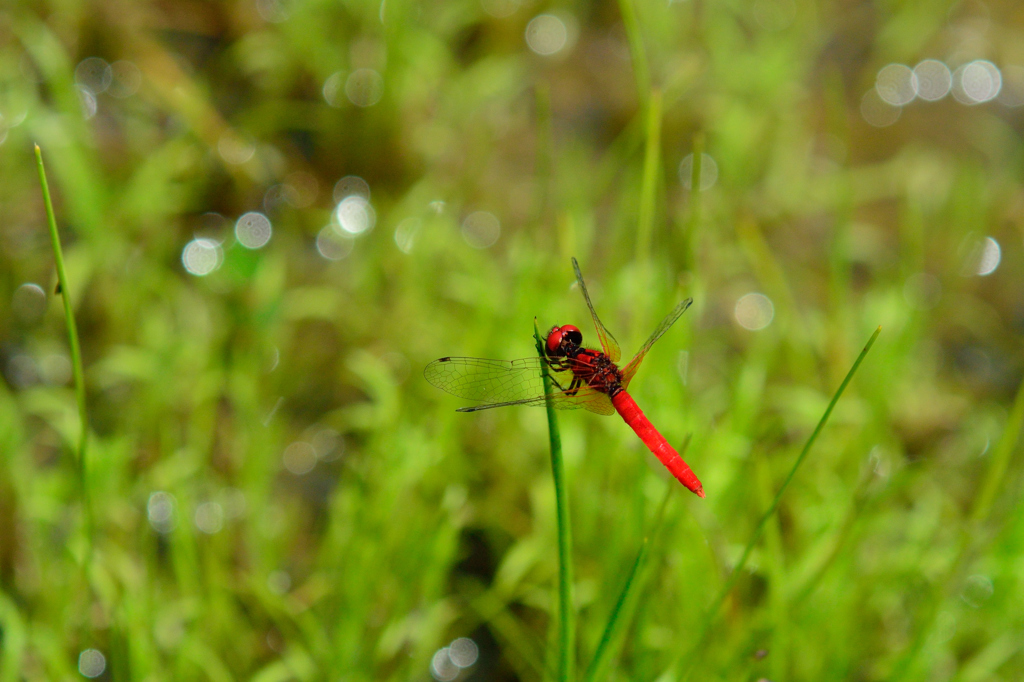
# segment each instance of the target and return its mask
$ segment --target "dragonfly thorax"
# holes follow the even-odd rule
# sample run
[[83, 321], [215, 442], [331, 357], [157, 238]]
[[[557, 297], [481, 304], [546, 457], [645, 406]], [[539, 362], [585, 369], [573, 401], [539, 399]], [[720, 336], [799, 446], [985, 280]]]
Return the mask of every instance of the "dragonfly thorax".
[[573, 325], [554, 326], [548, 334], [546, 344], [548, 355], [548, 361], [554, 370], [571, 370], [575, 385], [585, 384], [612, 397], [622, 390], [623, 375], [615, 363], [604, 352], [582, 347], [582, 332]]
[[570, 356], [572, 373], [579, 379], [596, 390], [613, 397], [623, 389], [622, 384], [623, 376], [616, 364], [604, 353], [595, 350], [584, 348], [577, 348], [575, 352]]

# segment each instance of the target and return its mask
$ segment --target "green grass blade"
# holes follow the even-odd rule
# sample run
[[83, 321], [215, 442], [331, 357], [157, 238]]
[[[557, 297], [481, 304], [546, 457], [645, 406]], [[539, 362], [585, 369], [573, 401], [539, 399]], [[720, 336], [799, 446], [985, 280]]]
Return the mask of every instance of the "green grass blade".
[[[573, 576], [571, 550], [571, 534], [565, 473], [559, 431], [554, 408], [550, 401], [546, 405], [549, 428], [551, 458], [556, 500], [556, 509], [558, 534], [559, 580], [558, 590], [559, 598], [558, 667], [558, 681], [565, 682], [575, 679], [574, 662], [575, 638], [575, 615], [573, 611], [573, 596], [572, 592]], [[535, 318], [535, 338], [539, 356], [545, 357], [543, 342]], [[542, 365], [545, 394], [551, 395], [551, 380], [547, 371], [546, 365]]]
[[[619, 642], [621, 634], [627, 624], [635, 599], [643, 582], [638, 577], [646, 565], [652, 538], [656, 536], [661, 527], [667, 505], [674, 487], [671, 483], [660, 506], [654, 525], [644, 538], [640, 549], [614, 607], [593, 658], [584, 676], [584, 682], [593, 682], [601, 675]], [[683, 455], [689, 442], [687, 438], [687, 442], [679, 454]]]
[[970, 519], [972, 524], [984, 523], [988, 518], [1001, 484], [1005, 483], [1005, 477], [1011, 457], [1017, 444], [1024, 421], [1024, 380], [1019, 387], [1003, 432], [994, 450], [986, 476], [973, 508]]
[[619, 0], [620, 11], [628, 39], [636, 84], [641, 100], [649, 95], [651, 89], [650, 84], [651, 80], [647, 58], [637, 14], [632, 0]]
[[764, 532], [767, 523], [778, 509], [782, 496], [795, 476], [797, 471], [826, 424], [836, 404], [855, 374], [863, 360], [875, 342], [881, 330], [880, 325], [872, 335], [860, 353], [834, 395], [820, 420], [795, 461], [790, 471], [777, 492], [771, 504], [761, 517], [739, 560], [707, 613], [701, 632], [696, 644], [686, 657], [682, 679], [687, 677], [695, 656], [704, 644], [721, 607], [738, 580], [754, 547]]
[[77, 464], [87, 528], [87, 542], [91, 543], [92, 531], [91, 507], [88, 497], [87, 470], [88, 424], [83, 366], [78, 333], [70, 297], [70, 289], [66, 274], [58, 230], [40, 147], [35, 144], [35, 154], [55, 260], [59, 288], [63, 302], [66, 325], [68, 331], [76, 399], [80, 421], [80, 431], [77, 452]]

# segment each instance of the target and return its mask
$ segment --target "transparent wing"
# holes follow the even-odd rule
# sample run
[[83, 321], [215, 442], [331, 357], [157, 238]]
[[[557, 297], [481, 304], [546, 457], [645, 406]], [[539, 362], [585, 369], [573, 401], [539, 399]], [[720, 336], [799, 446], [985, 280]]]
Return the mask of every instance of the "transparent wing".
[[692, 303], [692, 298], [688, 298], [678, 304], [668, 316], [663, 320], [625, 368], [624, 367], [622, 384], [625, 389], [636, 373], [642, 361], [647, 353], [653, 345], [679, 318], [688, 308]]
[[601, 322], [593, 306], [584, 282], [577, 260], [573, 257], [572, 262], [578, 284], [584, 296], [595, 326], [597, 334], [601, 344], [603, 352], [608, 356], [611, 361], [617, 363], [621, 356], [621, 352], [617, 343], [613, 336], [607, 331]]
[[[580, 388], [571, 395], [563, 391], [552, 392], [551, 399], [553, 406], [557, 409], [572, 409], [583, 408], [602, 415], [612, 415], [615, 411], [614, 406], [607, 394], [602, 393], [588, 386]], [[534, 398], [498, 403], [494, 403], [458, 408], [456, 412], [472, 412], [500, 407], [519, 405], [538, 406], [545, 405], [546, 398], [542, 395]]]
[[[482, 404], [458, 409], [465, 412], [515, 405], [544, 405], [546, 401], [542, 377], [543, 359], [536, 357], [509, 361], [462, 357], [445, 357], [431, 363], [424, 369], [424, 376], [430, 384], [455, 396]], [[570, 369], [558, 370], [549, 366], [549, 371], [555, 383], [550, 400], [557, 409], [571, 409], [584, 408], [600, 414], [611, 414], [615, 409], [607, 395], [585, 385], [567, 393], [574, 375]]]

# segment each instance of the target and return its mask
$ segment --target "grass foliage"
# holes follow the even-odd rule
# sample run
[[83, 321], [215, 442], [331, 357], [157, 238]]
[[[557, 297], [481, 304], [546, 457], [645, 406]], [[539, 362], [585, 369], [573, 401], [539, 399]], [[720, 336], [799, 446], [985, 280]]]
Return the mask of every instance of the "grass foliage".
[[[96, 671], [103, 680], [425, 680], [457, 673], [459, 680], [680, 680], [1014, 680], [1024, 675], [1024, 519], [1020, 431], [1024, 418], [1024, 108], [1024, 16], [1016, 3], [622, 0], [602, 3], [465, 0], [437, 3], [299, 0], [175, 3], [62, 1], [5, 5], [0, 24], [0, 681], [71, 679]], [[444, 354], [514, 359], [533, 355], [530, 324], [576, 323], [593, 339], [569, 258], [579, 257], [598, 311], [628, 357], [669, 309], [688, 295], [695, 305], [652, 350], [629, 391], [671, 443], [682, 444], [708, 495], [701, 501], [669, 478], [618, 417], [559, 413], [573, 571], [562, 574], [545, 410], [524, 408], [456, 415], [457, 401], [422, 381], [421, 367]], [[875, 128], [870, 94], [881, 67], [932, 58], [957, 65], [986, 58], [1002, 69], [1004, 94], [987, 104], [912, 101], [893, 124]], [[353, 238], [334, 228], [335, 183], [349, 175], [368, 183], [375, 226]], [[62, 302], [32, 144], [43, 148], [63, 251]], [[565, 26], [567, 45], [548, 57], [527, 47], [532, 18], [551, 13]], [[868, 337], [885, 327], [805, 459], [800, 454]], [[274, 231], [267, 245], [250, 250], [236, 238], [235, 220], [251, 210], [267, 215]], [[771, 324], [754, 331], [738, 324], [738, 300], [758, 292], [773, 302]], [[460, 671], [441, 650], [459, 636], [475, 640], [480, 658]], [[205, 238], [212, 273], [190, 275], [181, 257], [192, 240]], [[80, 469], [81, 414], [73, 377], [83, 370], [89, 467]], [[559, 575], [571, 576], [570, 632], [559, 627]], [[81, 340], [81, 363], [74, 360], [63, 304], [69, 301]]]

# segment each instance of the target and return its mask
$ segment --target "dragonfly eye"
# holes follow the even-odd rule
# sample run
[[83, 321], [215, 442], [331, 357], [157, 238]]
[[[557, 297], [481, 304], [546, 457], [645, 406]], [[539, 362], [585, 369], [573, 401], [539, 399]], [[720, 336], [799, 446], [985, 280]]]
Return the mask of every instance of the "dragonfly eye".
[[565, 355], [564, 343], [569, 342], [567, 343], [578, 346], [582, 343], [582, 334], [579, 329], [572, 325], [565, 325], [560, 327], [556, 326], [552, 328], [547, 337], [546, 345], [549, 355], [558, 357]]

